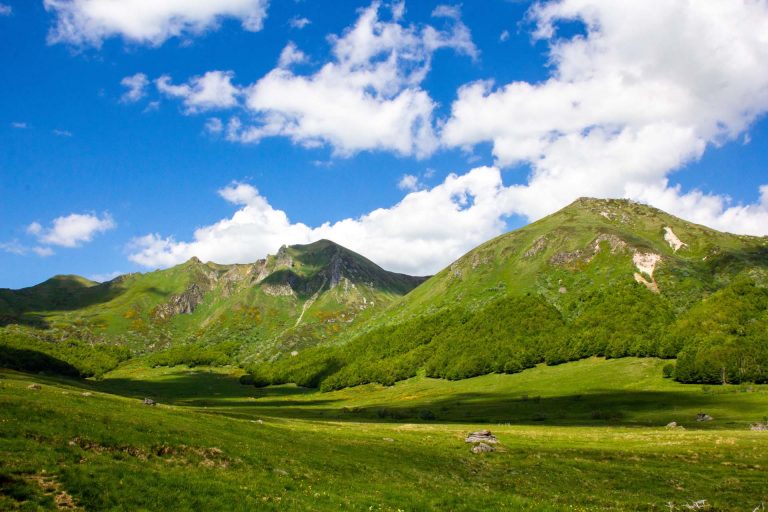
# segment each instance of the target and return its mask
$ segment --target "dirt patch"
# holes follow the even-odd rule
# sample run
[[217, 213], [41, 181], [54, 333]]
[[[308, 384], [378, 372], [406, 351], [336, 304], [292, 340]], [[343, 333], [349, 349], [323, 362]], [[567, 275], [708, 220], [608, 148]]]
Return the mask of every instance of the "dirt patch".
[[27, 479], [31, 482], [35, 483], [42, 491], [45, 494], [52, 497], [57, 510], [82, 510], [76, 503], [72, 496], [68, 493], [58, 481], [55, 476], [43, 475], [30, 475]]

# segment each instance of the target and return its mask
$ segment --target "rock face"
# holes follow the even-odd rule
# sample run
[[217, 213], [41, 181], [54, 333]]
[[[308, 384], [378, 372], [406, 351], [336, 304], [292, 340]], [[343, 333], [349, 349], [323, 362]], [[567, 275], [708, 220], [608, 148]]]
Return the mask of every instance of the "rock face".
[[197, 306], [203, 301], [204, 295], [204, 289], [194, 282], [187, 290], [180, 294], [172, 296], [168, 302], [157, 307], [154, 313], [156, 319], [165, 320], [179, 314], [189, 314], [193, 313]]
[[470, 433], [465, 440], [466, 443], [490, 443], [495, 444], [499, 442], [495, 435], [494, 435], [488, 430], [483, 430], [471, 433]]
[[687, 246], [687, 244], [681, 241], [674, 232], [671, 227], [664, 227], [664, 240], [668, 243], [675, 253], [680, 249]]

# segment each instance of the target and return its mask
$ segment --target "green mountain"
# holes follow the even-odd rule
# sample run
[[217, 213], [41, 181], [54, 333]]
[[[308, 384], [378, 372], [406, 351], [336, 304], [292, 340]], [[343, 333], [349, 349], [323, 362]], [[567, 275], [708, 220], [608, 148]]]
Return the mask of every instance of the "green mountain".
[[283, 358], [271, 364], [255, 365], [252, 370], [258, 383], [294, 382], [331, 389], [372, 382], [388, 384], [425, 372], [427, 376], [458, 379], [494, 372], [513, 373], [541, 362], [552, 364], [589, 357], [657, 356], [677, 359], [676, 378], [686, 382], [768, 382], [768, 239], [722, 233], [685, 221], [648, 206], [624, 200], [580, 199], [557, 213], [492, 240], [471, 251], [365, 324], [357, 335], [341, 346], [319, 346], [292, 358]]
[[275, 254], [251, 264], [223, 265], [202, 262], [195, 258], [175, 267], [144, 274], [129, 274], [101, 284], [76, 276], [57, 276], [41, 284], [21, 290], [0, 289], [0, 344], [18, 349], [33, 349], [62, 359], [80, 369], [83, 374], [99, 374], [126, 358], [149, 354], [152, 364], [196, 363], [201, 364], [271, 358], [283, 353], [297, 353], [308, 347], [324, 341], [362, 322], [421, 283], [425, 279], [385, 271], [367, 259], [330, 241], [322, 240], [311, 244], [283, 247]]

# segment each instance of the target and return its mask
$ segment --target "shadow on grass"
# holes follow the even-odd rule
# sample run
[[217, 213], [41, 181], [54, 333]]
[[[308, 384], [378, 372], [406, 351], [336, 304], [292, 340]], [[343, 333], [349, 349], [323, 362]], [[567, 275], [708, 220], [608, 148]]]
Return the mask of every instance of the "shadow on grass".
[[0, 344], [0, 368], [5, 368], [20, 371], [34, 373], [43, 372], [49, 374], [61, 375], [69, 377], [79, 377], [80, 373], [78, 369], [72, 365], [64, 361], [44, 353], [35, 350], [14, 348]]
[[235, 399], [244, 399], [243, 404], [254, 405], [254, 398], [302, 396], [316, 393], [316, 391], [294, 386], [281, 386], [258, 389], [253, 386], [241, 385], [238, 377], [206, 370], [190, 370], [168, 375], [152, 380], [145, 380], [125, 378], [109, 378], [95, 384], [100, 391], [128, 397], [138, 398], [151, 397], [169, 404], [209, 406], [211, 404], [221, 405], [225, 404], [236, 405]]
[[314, 390], [287, 385], [262, 388], [241, 385], [235, 376], [201, 370], [191, 370], [148, 381], [121, 378], [105, 380], [94, 385], [99, 391], [140, 399], [150, 396], [161, 403], [200, 408], [201, 412], [240, 418], [270, 417], [292, 419], [360, 422], [485, 423], [501, 423], [515, 425], [604, 426], [663, 426], [672, 421], [694, 428], [721, 428], [734, 425], [722, 420], [704, 424], [695, 422], [696, 412], [728, 411], [729, 421], [755, 421], [764, 415], [764, 411], [754, 406], [739, 393], [702, 393], [700, 386], [691, 386], [690, 390], [673, 391], [601, 390], [551, 397], [528, 396], [520, 393], [456, 393], [429, 400], [404, 401], [383, 393], [379, 402], [375, 394], [361, 392], [358, 406], [352, 393], [340, 398]]
[[[511, 397], [510, 395], [473, 393], [455, 394], [441, 399], [414, 403], [406, 405], [386, 403], [352, 407], [330, 407], [321, 400], [281, 400], [265, 402], [251, 400], [246, 403], [222, 402], [216, 413], [239, 417], [254, 415], [290, 418], [364, 422], [382, 422], [499, 423], [523, 425], [600, 426], [663, 426], [672, 421], [684, 424], [709, 427], [714, 425], [695, 425], [695, 414], [701, 410], [705, 411], [716, 404], [718, 408], [744, 409], [744, 402], [729, 396], [714, 397], [696, 393], [654, 391], [597, 391], [588, 394], [538, 398]], [[244, 406], [250, 406], [251, 411], [246, 411]]]

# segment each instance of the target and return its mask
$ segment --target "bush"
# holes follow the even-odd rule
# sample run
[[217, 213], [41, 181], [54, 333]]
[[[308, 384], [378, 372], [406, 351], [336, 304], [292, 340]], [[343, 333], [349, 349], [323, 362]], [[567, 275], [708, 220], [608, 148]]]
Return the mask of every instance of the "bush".
[[667, 363], [669, 364], [665, 364], [662, 370], [663, 376], [665, 378], [674, 378], [675, 374], [675, 365], [672, 363]]

